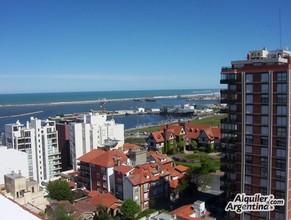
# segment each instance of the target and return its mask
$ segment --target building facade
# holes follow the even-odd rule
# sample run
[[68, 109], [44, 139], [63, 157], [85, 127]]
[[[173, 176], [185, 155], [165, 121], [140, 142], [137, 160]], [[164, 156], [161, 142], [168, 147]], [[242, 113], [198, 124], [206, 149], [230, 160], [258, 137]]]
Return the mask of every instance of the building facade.
[[55, 122], [47, 120], [42, 120], [34, 118], [31, 118], [30, 122], [27, 122], [25, 126], [18, 121], [14, 124], [5, 124], [5, 141], [7, 148], [10, 148], [25, 152], [27, 153], [28, 157], [28, 163], [29, 177], [35, 180], [39, 183], [46, 180], [59, 176], [61, 168], [61, 160], [60, 153], [58, 147], [58, 137]]
[[124, 145], [124, 124], [116, 124], [114, 120], [107, 121], [107, 114], [91, 113], [88, 114], [83, 116], [83, 122], [74, 122], [70, 124], [70, 152], [72, 163], [73, 169], [76, 170], [77, 166], [76, 159], [89, 152], [94, 149], [98, 148], [103, 147], [107, 140], [112, 140], [117, 141], [117, 147]]
[[231, 67], [223, 67], [221, 71], [221, 84], [226, 84], [227, 88], [221, 91], [221, 103], [227, 104], [227, 118], [221, 121], [222, 145], [225, 156], [222, 159], [222, 166], [221, 170], [225, 172], [225, 175], [221, 177], [221, 188], [225, 193], [227, 199], [232, 200], [237, 193], [245, 193], [248, 195], [253, 195], [259, 193], [266, 195], [273, 194], [276, 199], [285, 199], [285, 206], [276, 206], [274, 211], [270, 212], [245, 212], [239, 216], [234, 213], [228, 213], [230, 219], [272, 219], [281, 220], [291, 219], [291, 188], [290, 169], [291, 165], [290, 154], [291, 133], [290, 132], [290, 123], [291, 105], [290, 107], [291, 91], [290, 85], [291, 79], [291, 51], [283, 50], [268, 51], [264, 50], [250, 51], [247, 56], [247, 60], [231, 61]]

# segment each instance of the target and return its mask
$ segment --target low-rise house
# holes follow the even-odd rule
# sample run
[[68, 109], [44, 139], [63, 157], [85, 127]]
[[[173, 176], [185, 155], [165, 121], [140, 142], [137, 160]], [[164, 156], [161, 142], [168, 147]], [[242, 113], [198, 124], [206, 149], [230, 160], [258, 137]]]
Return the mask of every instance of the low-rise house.
[[43, 192], [36, 181], [31, 180], [24, 177], [19, 173], [12, 172], [9, 174], [4, 175], [5, 186], [5, 190], [4, 192], [5, 196], [12, 199], [17, 203], [24, 206], [30, 210], [37, 212], [44, 211], [48, 202], [48, 200], [44, 197], [44, 193]]
[[157, 163], [161, 165], [165, 168], [169, 168], [173, 166], [173, 162], [172, 158], [169, 157], [165, 154], [160, 153], [162, 152], [156, 151], [148, 151], [147, 154], [147, 162], [150, 163]]
[[98, 190], [101, 192], [107, 192], [114, 191], [114, 167], [119, 166], [123, 164], [127, 164], [128, 159], [126, 155], [124, 154], [122, 150], [109, 150], [95, 149], [77, 159], [79, 160], [79, 173], [78, 184], [85, 186], [89, 190]]
[[178, 208], [172, 211], [171, 213], [176, 216], [177, 219], [184, 220], [215, 220], [215, 218], [209, 216], [210, 214], [211, 213], [207, 211], [205, 207], [205, 202], [203, 201], [198, 200], [193, 204], [185, 205]]
[[215, 128], [211, 127], [210, 128], [204, 129], [200, 134], [198, 138], [198, 142], [203, 146], [208, 145], [212, 145], [216, 146], [219, 145], [221, 137], [221, 133], [219, 128]]

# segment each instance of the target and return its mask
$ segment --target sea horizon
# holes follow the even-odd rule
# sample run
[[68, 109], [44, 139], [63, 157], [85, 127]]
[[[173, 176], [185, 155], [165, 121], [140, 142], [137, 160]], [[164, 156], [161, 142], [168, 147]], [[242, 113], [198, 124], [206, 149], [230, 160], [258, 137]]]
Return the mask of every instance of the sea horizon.
[[4, 94], [0, 94], [0, 107], [13, 106], [17, 107], [23, 105], [30, 105], [41, 104], [48, 105], [52, 104], [56, 105], [61, 104], [75, 104], [73, 103], [79, 104], [82, 102], [98, 102], [106, 100], [107, 101], [126, 101], [126, 99], [147, 98], [175, 98], [179, 96], [192, 96], [203, 95], [207, 94], [218, 93], [219, 89], [213, 89], [181, 89], [147, 90], [134, 90], [112, 91], [73, 92], [59, 92], [37, 93], [26, 93]]

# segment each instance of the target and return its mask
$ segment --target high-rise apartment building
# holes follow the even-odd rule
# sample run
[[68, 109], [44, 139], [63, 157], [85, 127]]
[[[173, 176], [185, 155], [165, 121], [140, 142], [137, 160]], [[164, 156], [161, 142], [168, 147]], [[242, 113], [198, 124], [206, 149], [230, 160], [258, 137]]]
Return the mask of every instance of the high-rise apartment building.
[[227, 103], [227, 118], [221, 121], [222, 142], [223, 150], [225, 155], [222, 159], [222, 166], [221, 170], [225, 172], [225, 175], [221, 177], [221, 188], [225, 193], [227, 199], [232, 200], [237, 193], [245, 193], [250, 196], [259, 193], [266, 195], [273, 194], [276, 199], [285, 199], [285, 206], [276, 206], [275, 210], [270, 212], [245, 212], [239, 215], [235, 215], [235, 213], [228, 213], [230, 219], [272, 219], [281, 220], [291, 219], [291, 161], [290, 157], [291, 153], [291, 132], [290, 128], [291, 102], [291, 52], [287, 50], [280, 50], [268, 51], [264, 49], [248, 52], [246, 60], [234, 61], [231, 62], [231, 67], [223, 67], [221, 71], [221, 84], [226, 84], [228, 88], [221, 90], [221, 103]]
[[116, 142], [116, 147], [121, 147], [124, 143], [124, 124], [118, 124], [113, 120], [107, 120], [107, 115], [105, 114], [94, 113], [84, 114], [82, 122], [74, 122], [70, 123], [70, 152], [73, 170], [74, 168], [76, 171], [77, 165], [76, 159], [89, 152], [94, 149], [100, 148], [105, 146], [106, 141], [112, 140]]
[[60, 153], [58, 147], [58, 137], [55, 123], [54, 121], [35, 119], [37, 118], [31, 118], [30, 122], [25, 125], [21, 124], [18, 120], [15, 124], [5, 124], [5, 141], [7, 148], [11, 148], [19, 150], [27, 153], [28, 157], [28, 163], [29, 177], [35, 180], [40, 183], [45, 180], [48, 180], [55, 177], [59, 176], [61, 168], [61, 160]]

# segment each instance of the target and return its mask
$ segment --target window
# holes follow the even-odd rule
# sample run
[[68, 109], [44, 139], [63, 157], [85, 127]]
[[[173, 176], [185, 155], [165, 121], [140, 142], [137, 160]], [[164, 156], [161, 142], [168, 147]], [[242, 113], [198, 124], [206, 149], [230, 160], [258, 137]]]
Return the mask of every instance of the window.
[[268, 156], [268, 148], [261, 148], [261, 156]]
[[252, 134], [253, 132], [253, 126], [248, 125], [247, 127], [246, 125], [246, 133]]
[[287, 96], [285, 95], [277, 95], [277, 103], [282, 103], [286, 104], [287, 98]]
[[286, 145], [286, 139], [284, 138], [277, 138], [276, 141], [276, 145], [280, 147], [285, 147]]
[[285, 170], [286, 168], [286, 161], [285, 160], [281, 160], [277, 159], [276, 164], [276, 168], [282, 169]]
[[277, 114], [280, 115], [287, 115], [287, 107], [285, 106], [277, 106]]
[[285, 158], [286, 156], [286, 150], [284, 149], [277, 149], [276, 152], [277, 157], [281, 157]]
[[252, 163], [252, 156], [246, 155], [245, 158], [245, 162], [248, 163]]
[[249, 113], [253, 113], [253, 105], [246, 105], [246, 112]]
[[284, 180], [286, 177], [286, 172], [281, 170], [276, 170], [276, 178]]
[[246, 135], [246, 143], [251, 144], [253, 143], [253, 137], [250, 135]]
[[287, 73], [285, 72], [278, 72], [277, 75], [277, 81], [286, 81], [287, 79]]
[[287, 118], [285, 117], [277, 117], [277, 125], [282, 126], [286, 126], [287, 122]]
[[268, 179], [262, 178], [260, 180], [260, 186], [263, 187], [267, 187], [267, 180]]
[[267, 116], [261, 116], [261, 124], [267, 125], [268, 123], [269, 125], [269, 117]]
[[98, 172], [96, 175], [97, 178], [100, 178], [100, 174]]
[[286, 132], [286, 128], [282, 128], [278, 127], [277, 130], [277, 136], [280, 137], [286, 137], [287, 133]]
[[245, 173], [248, 174], [252, 174], [252, 166], [250, 165], [245, 165]]
[[261, 92], [266, 93], [270, 92], [269, 91], [269, 85], [267, 84], [261, 84]]
[[250, 176], [245, 176], [245, 183], [250, 184], [252, 184], [252, 177]]
[[253, 103], [253, 95], [246, 95], [246, 103]]
[[276, 181], [276, 189], [279, 190], [285, 190], [285, 182], [281, 181]]
[[253, 92], [253, 85], [252, 84], [248, 84], [247, 86], [246, 84], [246, 92], [249, 93]]
[[277, 93], [286, 93], [287, 91], [287, 84], [277, 84]]
[[268, 166], [268, 158], [262, 157], [261, 160], [261, 166]]
[[261, 137], [261, 145], [267, 146], [268, 144], [268, 138], [266, 137]]
[[261, 103], [268, 103], [269, 101], [269, 96], [267, 95], [262, 95], [261, 98]]
[[266, 177], [268, 176], [268, 169], [265, 167], [261, 167], [261, 177], [267, 178]]
[[252, 153], [252, 146], [246, 146], [245, 150], [247, 154], [248, 153]]
[[247, 115], [246, 118], [246, 123], [251, 123], [252, 125], [253, 121], [253, 116], [251, 115]]
[[251, 185], [247, 185], [246, 183], [245, 188], [245, 193], [249, 195], [252, 194], [252, 189]]
[[262, 105], [261, 108], [261, 113], [264, 114], [268, 114], [269, 112], [269, 106], [267, 105]]
[[268, 135], [268, 128], [269, 127], [263, 126], [261, 128], [261, 134], [264, 135]]
[[261, 73], [261, 82], [268, 82], [269, 78], [269, 77], [268, 73]]
[[251, 74], [246, 74], [246, 82], [253, 82], [253, 75]]
[[[263, 187], [261, 187], [260, 191], [262, 195], [267, 195], [267, 188]], [[260, 212], [263, 213], [267, 213], [265, 212]]]

